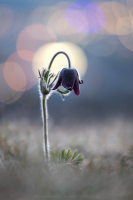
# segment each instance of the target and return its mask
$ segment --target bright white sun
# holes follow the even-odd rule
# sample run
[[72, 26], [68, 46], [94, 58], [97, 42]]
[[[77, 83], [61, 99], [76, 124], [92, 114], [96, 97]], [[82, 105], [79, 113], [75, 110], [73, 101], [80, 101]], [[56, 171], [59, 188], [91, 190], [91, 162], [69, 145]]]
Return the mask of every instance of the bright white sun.
[[[40, 69], [41, 70], [44, 66], [44, 68], [48, 68], [48, 66], [51, 60], [55, 53], [56, 53], [59, 51], [63, 51], [67, 53], [70, 58], [71, 62], [71, 66], [76, 68], [79, 72], [81, 77], [84, 75], [87, 69], [87, 65], [88, 65], [86, 56], [82, 49], [78, 46], [72, 43], [66, 42], [57, 42], [53, 43], [50, 43], [45, 45], [38, 49], [33, 59], [33, 70], [36, 76], [38, 76], [38, 69]], [[68, 66], [68, 62], [66, 56], [62, 54], [59, 54], [55, 59], [53, 63], [50, 71], [56, 74], [64, 67], [66, 67]]]

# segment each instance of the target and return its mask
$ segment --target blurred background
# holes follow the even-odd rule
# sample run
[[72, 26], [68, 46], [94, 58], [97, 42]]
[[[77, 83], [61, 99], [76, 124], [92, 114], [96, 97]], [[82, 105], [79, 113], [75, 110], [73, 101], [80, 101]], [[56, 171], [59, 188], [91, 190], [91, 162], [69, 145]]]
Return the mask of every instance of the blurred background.
[[[133, 194], [132, 190], [133, 182], [133, 0], [74, 0], [63, 1], [55, 0], [0, 0], [0, 178], [0, 199], [26, 200], [33, 199], [102, 199], [118, 200], [133, 199]], [[52, 165], [53, 168], [48, 175], [44, 168], [45, 164], [44, 160], [43, 143], [43, 126], [41, 116], [41, 109], [38, 88], [38, 69], [47, 68], [50, 61], [53, 56], [58, 51], [65, 51], [70, 57], [72, 66], [78, 69], [81, 78], [85, 82], [80, 86], [81, 94], [77, 97], [73, 91], [62, 102], [62, 97], [54, 91], [48, 100], [48, 111], [49, 135], [50, 149], [56, 153], [64, 148], [68, 150], [69, 147], [73, 153], [75, 149], [85, 158], [83, 167], [78, 168], [74, 168], [70, 165]], [[68, 65], [66, 57], [60, 54], [56, 58], [52, 66], [52, 71], [56, 74], [59, 70]]]
[[[51, 0], [47, 1], [41, 0], [29, 0], [25, 1], [9, 0], [1, 0], [0, 3], [0, 98], [0, 122], [1, 126], [7, 122], [14, 133], [15, 127], [24, 132], [24, 128], [31, 129], [35, 126], [40, 128], [34, 129], [38, 136], [37, 130], [42, 131], [42, 123], [40, 107], [40, 102], [38, 90], [38, 69], [47, 68], [52, 56], [58, 51], [65, 51], [70, 57], [73, 67], [77, 68], [84, 83], [80, 88], [81, 92], [80, 96], [76, 96], [73, 91], [63, 102], [60, 95], [53, 93], [48, 101], [49, 123], [49, 128], [51, 132], [51, 140], [53, 146], [58, 145], [57, 137], [62, 138], [59, 148], [64, 145], [70, 147], [70, 142], [74, 141], [78, 138], [77, 143], [79, 146], [85, 143], [88, 150], [99, 150], [99, 145], [103, 153], [107, 148], [112, 149], [121, 150], [132, 144], [133, 92], [133, 0], [116, 0], [112, 1], [104, 0], [95, 1], [91, 0], [62, 1], [56, 0]], [[67, 66], [67, 60], [64, 55], [59, 55], [55, 60], [51, 70], [56, 74], [62, 67]], [[71, 137], [68, 141], [68, 133]]]

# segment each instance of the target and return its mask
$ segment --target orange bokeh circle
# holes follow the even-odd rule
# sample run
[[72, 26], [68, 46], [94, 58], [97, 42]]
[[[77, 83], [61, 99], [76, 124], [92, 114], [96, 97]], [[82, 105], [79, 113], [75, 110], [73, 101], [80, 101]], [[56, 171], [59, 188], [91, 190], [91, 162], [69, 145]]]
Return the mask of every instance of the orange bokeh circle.
[[26, 77], [24, 72], [20, 65], [18, 63], [14, 62], [6, 62], [4, 66], [4, 77], [6, 82], [13, 90], [18, 91], [23, 90], [21, 91], [25, 90], [26, 81]]
[[20, 99], [24, 91], [16, 91], [10, 87], [9, 86], [6, 82], [3, 75], [4, 67], [4, 63], [0, 64], [0, 102], [6, 104], [11, 104], [15, 102], [19, 99]]
[[47, 26], [45, 26], [41, 24], [33, 24], [24, 28], [20, 33], [18, 37], [16, 46], [17, 50], [17, 51], [22, 50], [30, 50], [28, 51], [36, 52], [38, 48], [45, 44], [45, 43], [55, 41], [57, 40], [57, 38], [55, 34], [52, 29]]
[[19, 56], [17, 52], [11, 54], [6, 61], [4, 66], [4, 70], [3, 71], [5, 80], [8, 85], [13, 89], [17, 91], [21, 90], [22, 91], [28, 90], [29, 89], [33, 87], [37, 82], [38, 81], [36, 76], [34, 74], [32, 70], [32, 62], [27, 61], [23, 59], [20, 57]]

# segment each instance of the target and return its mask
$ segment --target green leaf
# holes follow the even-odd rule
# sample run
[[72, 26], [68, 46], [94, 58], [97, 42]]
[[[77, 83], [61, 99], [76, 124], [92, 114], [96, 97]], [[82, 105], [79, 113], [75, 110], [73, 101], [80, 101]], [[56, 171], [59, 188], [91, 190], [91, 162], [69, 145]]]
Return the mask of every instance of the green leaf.
[[50, 76], [54, 73], [50, 73], [49, 76]]
[[64, 148], [61, 153], [61, 160], [65, 161], [63, 160], [65, 160], [66, 153]]
[[59, 89], [55, 90], [60, 93], [62, 97], [63, 102], [65, 99], [64, 93], [65, 94], [66, 94], [70, 92], [69, 90], [63, 91]]
[[50, 85], [52, 85], [54, 83], [58, 76], [58, 74], [57, 74], [54, 79], [51, 83]]
[[45, 75], [44, 79], [46, 82], [46, 84], [48, 79], [49, 73], [51, 71], [48, 70]]
[[72, 155], [72, 153], [70, 149], [69, 148], [66, 152], [65, 149], [64, 149], [60, 152], [59, 152], [56, 154], [51, 151], [51, 156], [53, 159], [53, 161], [57, 163], [57, 162], [65, 164], [63, 163], [72, 163], [70, 164], [75, 165], [77, 166], [83, 163], [84, 157], [77, 153], [77, 151], [76, 149]]
[[77, 150], [75, 150], [72, 156], [72, 160], [78, 156]]
[[61, 91], [63, 90], [57, 89], [57, 91], [61, 94], [66, 94], [70, 92], [69, 90]]
[[57, 162], [57, 158], [53, 151], [50, 151], [50, 153], [54, 161]]
[[82, 163], [84, 159], [85, 158], [80, 155], [78, 155], [74, 160], [73, 158], [73, 162], [72, 160], [73, 164], [77, 165], [82, 164]]
[[70, 149], [68, 149], [68, 151], [66, 153], [65, 161], [67, 161], [71, 158], [72, 154]]
[[49, 76], [48, 83], [49, 85], [51, 78], [53, 78], [55, 76], [52, 72]]

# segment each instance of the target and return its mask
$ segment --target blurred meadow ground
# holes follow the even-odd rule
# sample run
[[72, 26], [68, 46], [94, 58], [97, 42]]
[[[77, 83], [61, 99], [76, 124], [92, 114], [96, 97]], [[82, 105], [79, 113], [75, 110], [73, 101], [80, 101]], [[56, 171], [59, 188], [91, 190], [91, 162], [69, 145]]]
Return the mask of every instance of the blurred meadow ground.
[[1, 133], [0, 140], [0, 199], [22, 199], [26, 200], [33, 199], [107, 199], [132, 199], [133, 197], [132, 187], [133, 181], [133, 139], [132, 134], [133, 126], [132, 121], [127, 121], [124, 119], [118, 119], [111, 122], [107, 121], [104, 123], [94, 124], [87, 126], [76, 126], [67, 128], [67, 130], [62, 126], [52, 127], [51, 124], [49, 128], [50, 134], [49, 132], [50, 148], [56, 153], [64, 148], [66, 149], [71, 148], [72, 152], [76, 149], [84, 156], [84, 160], [83, 164], [77, 167], [69, 164], [60, 164], [52, 163], [50, 171], [46, 171], [43, 152], [42, 135], [42, 127], [34, 125], [31, 126], [27, 120], [19, 121], [17, 123], [12, 121], [9, 123], [3, 122], [0, 126]]
[[[112, 1], [104, 0], [95, 1], [87, 0], [66, 1], [52, 0], [47, 1], [41, 0], [38, 1], [34, 0], [20, 1], [14, 0], [0, 0], [0, 48], [0, 200], [69, 199], [116, 199], [118, 200], [133, 199], [133, 192], [132, 188], [133, 182], [133, 0], [116, 0]], [[80, 86], [81, 95], [77, 97], [73, 92], [62, 101], [61, 97], [54, 93], [48, 100], [48, 115], [50, 149], [56, 153], [65, 148], [67, 151], [70, 147], [73, 153], [77, 148], [79, 154], [84, 155], [84, 161], [82, 165], [78, 166], [74, 166], [68, 162], [59, 164], [53, 161], [49, 172], [45, 169], [45, 165], [43, 149], [43, 136], [42, 138], [43, 126], [41, 116], [40, 102], [38, 90], [38, 68], [47, 67], [52, 57], [57, 51], [65, 51], [70, 57], [72, 64], [79, 72], [84, 84]], [[68, 65], [66, 58], [62, 54], [56, 58], [52, 67], [52, 72], [57, 74], [61, 68]]]

